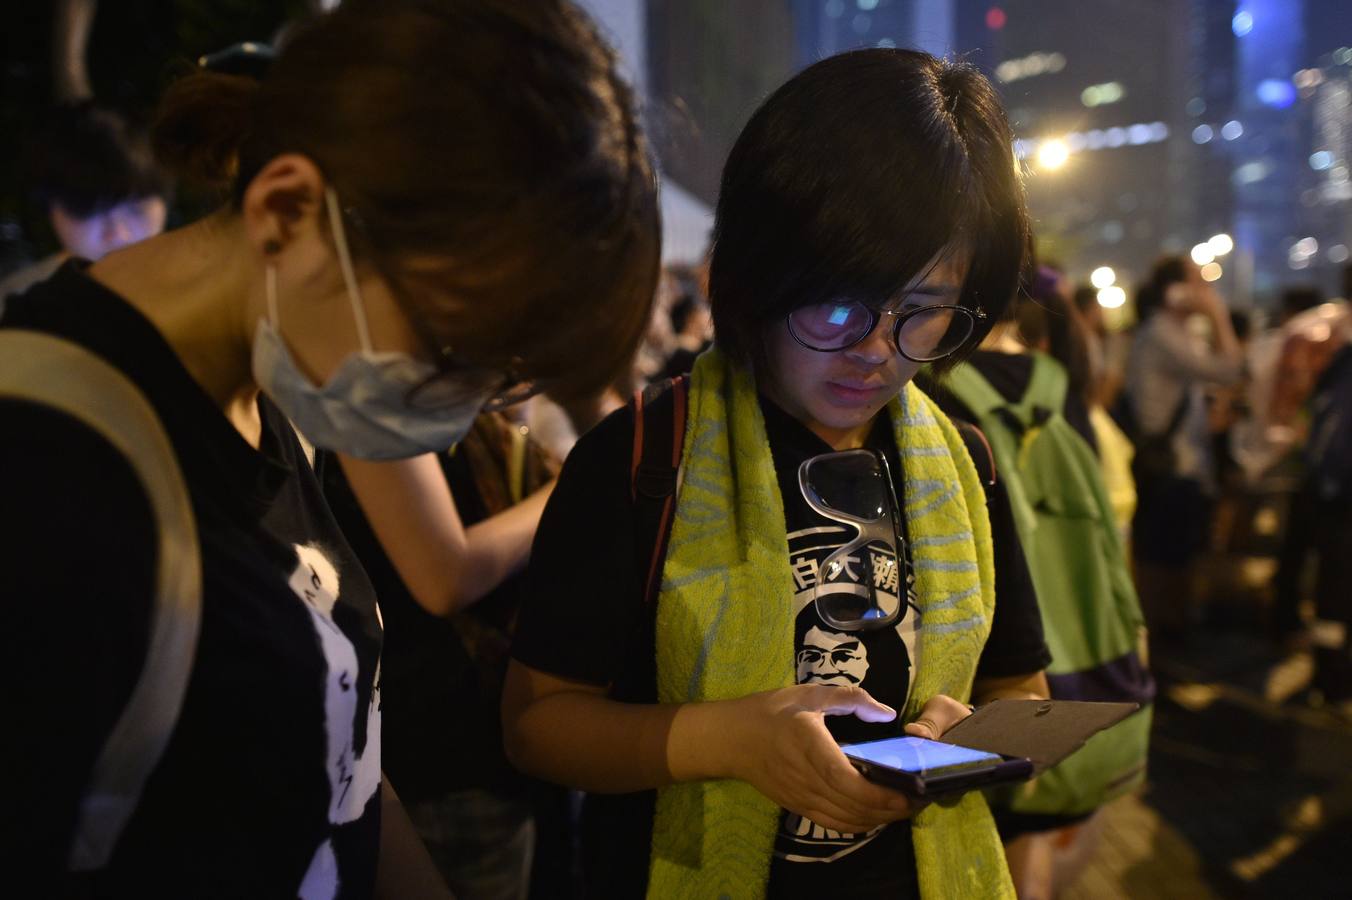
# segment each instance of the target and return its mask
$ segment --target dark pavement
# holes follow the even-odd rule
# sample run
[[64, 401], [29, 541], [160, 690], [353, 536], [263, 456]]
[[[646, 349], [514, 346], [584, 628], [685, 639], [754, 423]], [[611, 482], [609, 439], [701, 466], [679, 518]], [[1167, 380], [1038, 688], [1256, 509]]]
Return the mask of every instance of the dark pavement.
[[[1262, 592], [1211, 600], [1206, 617], [1183, 642], [1152, 647], [1152, 664], [1159, 682], [1148, 784], [1138, 796], [1124, 798], [1103, 811], [1099, 843], [1090, 863], [1064, 895], [1075, 898], [1352, 898], [1352, 717], [1320, 705], [1307, 689], [1312, 667], [1309, 652], [1283, 650], [1263, 632]], [[1213, 564], [1242, 567], [1246, 560], [1212, 560]]]

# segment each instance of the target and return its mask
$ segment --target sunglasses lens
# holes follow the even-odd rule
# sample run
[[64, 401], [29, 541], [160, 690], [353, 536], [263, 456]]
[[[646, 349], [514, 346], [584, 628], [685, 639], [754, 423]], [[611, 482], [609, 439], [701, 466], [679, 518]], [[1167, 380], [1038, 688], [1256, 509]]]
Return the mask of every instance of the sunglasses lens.
[[810, 501], [854, 520], [865, 522], [875, 522], [889, 516], [889, 486], [886, 474], [872, 454], [866, 451], [828, 454], [809, 460], [803, 464], [805, 469], [804, 485]]
[[857, 529], [855, 535], [823, 561], [817, 574], [814, 596], [818, 616], [830, 627], [846, 631], [880, 628], [897, 621], [901, 613], [900, 567], [898, 549], [902, 543], [896, 527], [891, 484], [883, 457], [870, 449], [857, 449], [821, 454], [800, 464], [799, 478], [804, 498], [819, 514]]
[[882, 627], [897, 620], [900, 610], [896, 555], [888, 548], [873, 545], [857, 551], [846, 560], [834, 564], [829, 560], [822, 570], [814, 593], [818, 614], [828, 624], [846, 631]]

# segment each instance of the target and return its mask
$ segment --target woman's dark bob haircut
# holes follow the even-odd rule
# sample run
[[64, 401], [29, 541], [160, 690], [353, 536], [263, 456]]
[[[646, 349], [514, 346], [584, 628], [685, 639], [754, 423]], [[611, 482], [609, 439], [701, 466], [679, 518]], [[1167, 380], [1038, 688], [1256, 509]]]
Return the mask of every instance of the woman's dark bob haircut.
[[1138, 289], [1136, 300], [1136, 314], [1139, 322], [1144, 322], [1156, 312], [1164, 308], [1168, 288], [1175, 283], [1187, 282], [1189, 275], [1189, 262], [1177, 254], [1160, 258], [1154, 263], [1147, 279]]
[[[736, 361], [763, 362], [765, 327], [799, 306], [847, 297], [878, 306], [894, 300], [941, 252], [970, 253], [970, 266], [959, 303], [988, 313], [962, 350], [977, 346], [1016, 293], [1028, 238], [1028, 218], [1007, 120], [993, 87], [975, 68], [911, 50], [871, 49], [840, 54], [812, 65], [782, 86], [757, 110], [737, 140], [724, 171], [716, 214], [710, 276], [710, 293], [718, 345]], [[939, 371], [952, 366], [961, 353], [934, 365]]]

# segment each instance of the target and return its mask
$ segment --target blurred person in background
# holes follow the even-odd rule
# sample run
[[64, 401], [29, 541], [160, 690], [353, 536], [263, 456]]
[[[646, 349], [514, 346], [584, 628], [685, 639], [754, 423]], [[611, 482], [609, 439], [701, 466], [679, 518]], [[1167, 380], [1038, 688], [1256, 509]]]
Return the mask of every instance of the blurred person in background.
[[670, 308], [672, 328], [675, 336], [672, 350], [660, 375], [660, 379], [670, 379], [690, 372], [698, 355], [711, 345], [713, 338], [713, 321], [708, 299], [703, 284], [702, 267], [687, 265], [672, 265], [668, 270], [676, 288], [674, 301]]
[[[1133, 340], [1124, 390], [1124, 429], [1135, 445], [1133, 467], [1139, 500], [1131, 531], [1137, 583], [1150, 629], [1162, 637], [1180, 637], [1200, 620], [1193, 564], [1208, 542], [1218, 478], [1208, 423], [1206, 388], [1238, 384], [1243, 375], [1243, 355], [1224, 303], [1191, 260], [1178, 256], [1160, 259], [1137, 294], [1137, 311], [1140, 321]], [[1203, 319], [1209, 335], [1199, 339], [1188, 326], [1195, 317]]]
[[[1316, 568], [1315, 608], [1330, 605], [1323, 597], [1339, 583], [1328, 577], [1336, 571], [1336, 540], [1339, 518], [1332, 514], [1342, 493], [1339, 454], [1346, 451], [1340, 440], [1342, 422], [1339, 403], [1348, 401], [1338, 389], [1346, 377], [1344, 356], [1352, 340], [1352, 312], [1344, 298], [1293, 311], [1274, 335], [1269, 371], [1265, 437], [1263, 460], [1270, 465], [1293, 456], [1300, 483], [1291, 500], [1275, 578], [1271, 624], [1274, 639], [1288, 649], [1308, 649], [1313, 636], [1306, 608], [1307, 564], [1313, 556]], [[1345, 295], [1352, 289], [1352, 265], [1344, 269]], [[1330, 643], [1326, 627], [1320, 640]]]
[[1352, 589], [1352, 471], [1352, 345], [1345, 338], [1319, 376], [1309, 403], [1310, 429], [1303, 455], [1305, 472], [1300, 491], [1300, 513], [1310, 518], [1310, 536], [1317, 563], [1314, 591], [1314, 616], [1309, 628], [1309, 642], [1314, 654], [1311, 701], [1319, 705], [1327, 704], [1347, 719], [1352, 721]]
[[59, 243], [60, 250], [10, 274], [0, 282], [0, 300], [50, 276], [70, 257], [94, 261], [115, 250], [163, 231], [167, 212], [168, 181], [153, 159], [147, 139], [116, 112], [84, 101], [55, 108], [27, 144], [25, 175], [33, 202], [43, 211]]
[[1113, 409], [1121, 389], [1131, 336], [1109, 329], [1104, 309], [1098, 300], [1099, 290], [1091, 285], [1082, 285], [1075, 288], [1072, 294], [1072, 301], [1084, 327], [1091, 373], [1093, 395], [1090, 399], [1090, 408]]
[[[564, 397], [594, 394], [629, 360], [646, 323], [661, 251], [655, 181], [628, 87], [590, 20], [564, 1], [350, 2], [292, 31], [264, 81], [200, 71], [170, 88], [154, 130], [155, 150], [173, 172], [222, 188], [224, 207], [205, 220], [120, 249], [92, 264], [75, 260], [6, 306], [0, 335], [29, 355], [0, 354], [3, 495], [8, 537], [0, 551], [0, 596], [31, 598], [5, 633], [5, 657], [18, 672], [46, 673], [19, 693], [16, 769], [24, 773], [6, 808], [21, 829], [4, 843], [6, 872], [36, 895], [297, 897], [441, 896], [445, 891], [380, 768], [380, 620], [372, 584], [338, 528], [292, 427], [317, 448], [378, 460], [438, 452], [461, 440], [481, 410], [518, 401], [542, 384]], [[102, 373], [75, 388], [120, 383], [179, 478], [188, 524], [161, 534], [126, 416], [96, 425], [23, 391], [40, 346]], [[176, 548], [191, 556], [202, 602], [181, 643], [162, 647], [159, 557]], [[181, 696], [146, 722], [129, 699], [169, 689], [146, 659], [182, 660]], [[124, 743], [127, 724], [147, 777], [130, 787], [100, 762]], [[66, 366], [50, 364], [37, 382], [70, 381]]]
[[1137, 493], [1131, 466], [1134, 450], [1130, 440], [1109, 412], [1118, 397], [1122, 381], [1122, 357], [1129, 338], [1109, 331], [1104, 318], [1104, 311], [1097, 298], [1098, 289], [1087, 284], [1073, 289], [1070, 306], [1081, 321], [1078, 332], [1084, 339], [1089, 371], [1084, 397], [1105, 484], [1119, 531], [1129, 547], [1131, 522], [1136, 509]]
[[1144, 660], [1144, 627], [1125, 549], [1106, 484], [1089, 407], [1094, 386], [1086, 333], [1063, 275], [1046, 265], [1035, 268], [1014, 306], [1011, 320], [996, 327], [974, 354], [939, 385], [937, 397], [950, 415], [977, 423], [991, 441], [999, 477], [1011, 497], [1020, 540], [1033, 581], [1051, 658], [1047, 673], [1052, 699], [1133, 701], [1144, 708], [1093, 741], [1073, 758], [1041, 774], [1031, 786], [990, 792], [1018, 896], [1027, 900], [1051, 897], [1076, 879], [1096, 849], [1099, 807], [1143, 783], [1154, 685]]

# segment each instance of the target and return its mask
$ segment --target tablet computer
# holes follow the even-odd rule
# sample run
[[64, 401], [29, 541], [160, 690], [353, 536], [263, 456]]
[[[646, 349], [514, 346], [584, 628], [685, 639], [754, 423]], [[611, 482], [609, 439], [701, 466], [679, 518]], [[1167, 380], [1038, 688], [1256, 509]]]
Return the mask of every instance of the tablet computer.
[[846, 757], [871, 781], [918, 798], [927, 798], [961, 792], [1002, 782], [1026, 779], [1033, 774], [1033, 765], [1030, 760], [913, 736], [903, 736], [862, 743], [841, 745]]

